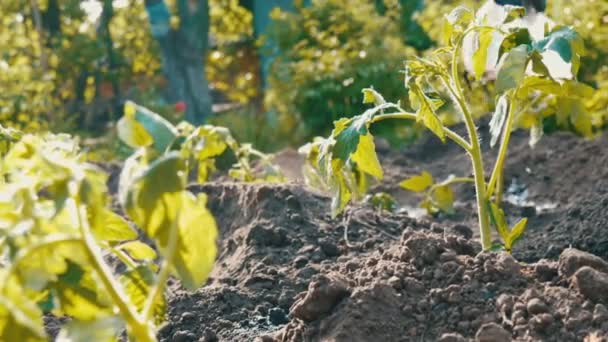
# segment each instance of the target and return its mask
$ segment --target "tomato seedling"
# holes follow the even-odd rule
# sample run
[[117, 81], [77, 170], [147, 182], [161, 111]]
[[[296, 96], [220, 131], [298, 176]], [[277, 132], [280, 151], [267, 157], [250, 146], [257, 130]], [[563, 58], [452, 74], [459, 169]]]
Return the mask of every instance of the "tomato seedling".
[[[554, 114], [559, 123], [569, 126], [586, 137], [592, 135], [591, 120], [582, 102], [594, 90], [572, 79], [557, 79], [552, 76], [552, 69], [568, 65], [573, 76], [577, 74], [583, 49], [581, 38], [569, 27], [556, 27], [539, 40], [533, 40], [527, 28], [508, 24], [524, 15], [525, 8], [506, 5], [500, 23], [487, 24], [484, 18], [475, 18], [473, 12], [463, 7], [455, 8], [445, 19], [444, 38], [446, 45], [435, 50], [426, 58], [414, 58], [407, 61], [405, 68], [405, 85], [409, 96], [408, 111], [399, 103], [387, 102], [380, 93], [371, 88], [363, 89], [363, 102], [374, 106], [359, 116], [337, 120], [329, 138], [317, 138], [299, 150], [308, 160], [304, 173], [309, 184], [331, 191], [333, 195], [332, 212], [335, 216], [342, 211], [350, 200], [361, 198], [367, 188], [369, 178], [382, 179], [383, 171], [376, 153], [370, 126], [380, 121], [392, 119], [413, 120], [427, 128], [443, 142], [452, 141], [462, 148], [470, 158], [474, 177], [454, 177], [436, 184], [430, 174], [424, 173], [404, 181], [401, 186], [411, 190], [425, 193], [423, 204], [429, 211], [451, 211], [453, 199], [451, 185], [461, 182], [473, 183], [476, 190], [476, 203], [482, 247], [486, 250], [492, 248], [491, 223], [495, 225], [503, 241], [503, 247], [508, 251], [525, 230], [526, 218], [521, 220], [509, 228], [500, 205], [503, 191], [503, 170], [511, 133], [517, 127], [529, 129], [531, 133], [530, 143], [534, 145], [542, 136], [543, 118]], [[498, 157], [488, 180], [484, 171], [481, 144], [474, 118], [479, 116], [472, 112], [462, 85], [460, 68], [463, 40], [473, 34], [477, 48], [472, 57], [476, 77], [481, 79], [487, 65], [497, 64], [497, 74], [494, 86], [496, 93], [496, 108], [490, 123], [491, 147], [499, 142]], [[447, 101], [451, 101], [465, 125], [468, 137], [459, 134], [444, 125], [437, 114]], [[500, 45], [498, 55], [493, 57], [488, 53], [491, 43], [498, 41]]]

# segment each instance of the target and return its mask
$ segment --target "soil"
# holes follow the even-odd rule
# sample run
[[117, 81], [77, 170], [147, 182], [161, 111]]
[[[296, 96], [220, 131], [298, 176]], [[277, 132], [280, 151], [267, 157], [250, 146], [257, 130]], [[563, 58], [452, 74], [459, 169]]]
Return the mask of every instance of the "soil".
[[[337, 219], [329, 215], [329, 198], [303, 186], [296, 165], [300, 162], [292, 150], [279, 154], [277, 160], [287, 171], [293, 182], [281, 185], [217, 182], [189, 187], [194, 192], [203, 191], [209, 195], [209, 204], [221, 230], [219, 258], [208, 285], [194, 292], [186, 292], [176, 282], [171, 285], [168, 322], [159, 333], [161, 341], [444, 341], [608, 341], [608, 136], [587, 142], [569, 133], [558, 133], [544, 137], [533, 150], [528, 145], [527, 136], [518, 132], [512, 139], [505, 175], [513, 202], [505, 207], [510, 220], [530, 216], [527, 232], [511, 255], [504, 253], [481, 253], [476, 236], [477, 227], [474, 206], [474, 189], [462, 186], [457, 189], [457, 212], [454, 216], [421, 217], [410, 215], [418, 201], [417, 195], [398, 189], [397, 182], [426, 169], [439, 180], [451, 174], [464, 175], [470, 173], [470, 163], [455, 145], [443, 145], [431, 136], [404, 151], [393, 151], [378, 140], [377, 144], [386, 173], [386, 180], [372, 190], [390, 192], [405, 210], [394, 212], [382, 212], [363, 204], [352, 205]], [[491, 161], [496, 151], [488, 149], [484, 152]]]

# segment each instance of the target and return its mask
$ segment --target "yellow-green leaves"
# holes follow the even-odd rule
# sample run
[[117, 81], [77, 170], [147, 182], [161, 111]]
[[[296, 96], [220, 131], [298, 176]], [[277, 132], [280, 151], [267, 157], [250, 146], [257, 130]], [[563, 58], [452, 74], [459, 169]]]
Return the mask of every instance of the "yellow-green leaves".
[[55, 341], [58, 342], [87, 342], [91, 341], [108, 342], [118, 341], [117, 333], [124, 325], [121, 320], [114, 316], [110, 316], [101, 319], [89, 321], [72, 321], [67, 323], [60, 331]]
[[185, 287], [189, 289], [195, 289], [203, 285], [211, 271], [213, 267], [217, 253], [216, 241], [218, 234], [215, 220], [206, 207], [206, 196], [202, 194], [195, 196], [188, 192], [182, 192], [181, 208], [180, 209], [177, 223], [178, 235], [178, 241], [176, 254], [174, 262], [174, 267], [177, 275], [180, 279]]
[[399, 185], [404, 189], [416, 192], [422, 192], [426, 190], [431, 186], [434, 182], [432, 175], [427, 171], [423, 171], [421, 174], [411, 177], [403, 181]]
[[527, 222], [527, 218], [523, 218], [519, 221], [510, 229], [509, 228], [505, 218], [504, 211], [498, 207], [495, 203], [489, 202], [490, 211], [490, 215], [491, 219], [503, 241], [505, 250], [510, 253], [515, 243], [522, 237], [526, 227]]
[[[120, 275], [119, 279], [131, 301], [136, 308], [138, 312], [142, 312], [151, 289], [155, 283], [155, 274], [148, 268], [140, 266], [133, 269], [129, 269], [124, 273]], [[155, 323], [159, 324], [163, 322], [165, 318], [167, 304], [165, 297], [161, 295], [154, 300], [153, 309]]]
[[416, 111], [417, 119], [416, 117], [417, 122], [422, 121], [424, 125], [436, 135], [442, 142], [446, 142], [446, 137], [444, 127], [437, 115], [436, 112], [445, 102], [439, 98], [433, 98], [423, 92], [420, 86], [415, 82], [410, 82], [409, 91], [410, 102], [412, 106]]
[[154, 260], [157, 256], [156, 252], [151, 247], [144, 243], [138, 240], [133, 240], [135, 241], [130, 241], [123, 244], [117, 247], [117, 249], [127, 252], [130, 257], [136, 260], [143, 261], [150, 261]]
[[462, 34], [468, 25], [473, 21], [474, 17], [474, 13], [469, 9], [463, 6], [459, 6], [452, 10], [452, 12], [445, 17], [444, 26], [443, 38], [445, 42], [449, 45], [451, 45], [455, 42], [457, 37]]
[[433, 214], [439, 211], [449, 214], [454, 213], [454, 193], [451, 187], [451, 184], [459, 182], [469, 182], [471, 179], [465, 178], [448, 177], [445, 181], [436, 184], [431, 174], [424, 170], [422, 173], [411, 177], [403, 181], [399, 185], [404, 189], [424, 194], [423, 200], [420, 204], [421, 207], [426, 209], [429, 214]]
[[472, 57], [473, 61], [473, 70], [475, 75], [477, 79], [481, 79], [485, 72], [488, 61], [488, 50], [493, 39], [494, 33], [493, 29], [488, 28], [480, 30], [478, 36], [478, 46], [474, 53]]
[[125, 114], [118, 122], [117, 127], [119, 138], [128, 145], [133, 148], [143, 147], [153, 145], [154, 149], [160, 152], [164, 152], [171, 144], [176, 137], [177, 131], [175, 127], [165, 119], [144, 107], [137, 105], [129, 100], [125, 105]]
[[373, 104], [377, 106], [380, 105], [385, 104], [386, 102], [382, 95], [372, 88], [365, 88], [362, 90], [363, 96], [363, 103], [366, 104]]
[[352, 155], [352, 159], [360, 170], [374, 177], [379, 180], [383, 178], [383, 172], [375, 150], [375, 146], [374, 143], [372, 134], [367, 134], [360, 137], [358, 145], [356, 150]]

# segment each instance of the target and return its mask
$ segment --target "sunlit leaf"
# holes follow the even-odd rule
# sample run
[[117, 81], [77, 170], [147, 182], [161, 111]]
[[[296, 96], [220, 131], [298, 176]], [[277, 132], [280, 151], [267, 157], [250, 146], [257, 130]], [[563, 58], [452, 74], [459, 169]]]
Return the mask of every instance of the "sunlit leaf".
[[217, 253], [216, 241], [218, 234], [216, 223], [211, 213], [206, 206], [206, 195], [200, 194], [196, 197], [188, 192], [182, 192], [183, 197], [182, 205], [179, 209], [179, 217], [177, 222], [178, 236], [177, 254], [175, 258], [174, 265], [176, 272], [184, 287], [191, 289], [195, 289], [203, 285], [210, 273], [213, 267]]
[[101, 211], [103, 217], [99, 226], [93, 226], [91, 231], [95, 234], [96, 238], [102, 241], [119, 241], [132, 240], [138, 238], [137, 232], [129, 226], [128, 222], [121, 216], [107, 209]]
[[505, 57], [499, 68], [495, 85], [497, 94], [500, 94], [510, 89], [517, 87], [524, 78], [528, 59], [528, 49], [526, 45], [520, 45], [510, 51]]
[[518, 240], [522, 237], [527, 225], [527, 218], [523, 218], [515, 224], [511, 229], [509, 234], [508, 239], [505, 240], [505, 249], [510, 252], [512, 248]]
[[118, 121], [117, 126], [117, 132], [119, 137], [124, 143], [133, 148], [143, 147], [152, 145], [154, 141], [152, 137], [145, 128], [145, 127], [133, 118], [125, 116]]
[[424, 171], [420, 174], [412, 177], [403, 181], [399, 185], [403, 188], [411, 191], [418, 192], [422, 192], [429, 188], [434, 182], [432, 175], [428, 171]]
[[[119, 279], [131, 301], [140, 313], [143, 311], [146, 301], [151, 289], [154, 285], [155, 277], [154, 273], [148, 268], [143, 266], [140, 266], [134, 269], [131, 269], [120, 275]], [[153, 310], [156, 324], [159, 324], [164, 321], [166, 313], [167, 305], [164, 294], [162, 294], [155, 300]]]
[[156, 252], [151, 247], [144, 243], [135, 239], [134, 241], [130, 241], [120, 245], [118, 248], [128, 253], [133, 259], [143, 261], [149, 261], [154, 260], [157, 256]]
[[506, 16], [503, 22], [505, 24], [521, 18], [526, 14], [526, 10], [525, 8], [521, 6], [505, 5], [503, 7], [506, 13]]
[[504, 212], [498, 205], [493, 202], [488, 202], [490, 210], [490, 217], [492, 222], [496, 228], [503, 241], [507, 241], [509, 237], [510, 233], [505, 217]]
[[352, 154], [352, 160], [356, 163], [358, 168], [362, 171], [374, 177], [379, 180], [383, 178], [383, 172], [375, 150], [375, 147], [373, 137], [371, 134], [361, 135], [356, 151]]
[[387, 103], [386, 102], [380, 93], [379, 93], [372, 88], [366, 88], [362, 90], [363, 95], [363, 103], [366, 104], [370, 104], [381, 105], [385, 103]]
[[88, 342], [92, 341], [107, 342], [111, 342], [118, 341], [118, 334], [123, 326], [122, 321], [116, 317], [112, 316], [89, 321], [75, 320], [68, 322], [62, 327], [55, 340], [55, 342]]
[[[159, 152], [164, 152], [171, 144], [177, 135], [177, 130], [171, 123], [159, 115], [142, 106], [140, 106], [128, 100], [125, 106], [125, 115], [123, 119], [128, 118], [130, 122], [138, 122], [137, 129], [139, 131], [139, 127], [143, 127], [150, 138], [152, 139], [154, 148]], [[144, 146], [149, 146], [149, 141], [148, 143], [144, 145], [140, 144], [134, 147]], [[120, 125], [119, 128], [119, 136], [124, 140], [120, 133]], [[134, 110], [134, 116], [130, 115]]]
[[473, 67], [474, 73], [477, 79], [481, 79], [484, 74], [486, 70], [486, 66], [488, 62], [488, 51], [491, 44], [493, 40], [494, 32], [492, 29], [485, 29], [479, 31], [478, 38], [478, 46], [472, 56], [473, 60]]
[[441, 185], [434, 188], [432, 194], [431, 193], [433, 204], [439, 209], [444, 212], [449, 214], [454, 212], [454, 207], [453, 209], [454, 201], [454, 195], [453, 191], [450, 186], [446, 185]]
[[503, 127], [508, 115], [509, 107], [508, 94], [506, 93], [501, 95], [497, 103], [496, 108], [489, 125], [490, 127], [491, 140], [490, 144], [492, 148], [496, 143], [500, 137], [503, 131]]

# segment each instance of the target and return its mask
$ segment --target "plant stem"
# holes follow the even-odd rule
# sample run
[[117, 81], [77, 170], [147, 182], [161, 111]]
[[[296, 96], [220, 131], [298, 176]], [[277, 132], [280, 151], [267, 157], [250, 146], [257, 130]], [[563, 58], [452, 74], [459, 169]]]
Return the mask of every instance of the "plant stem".
[[[374, 116], [370, 123], [373, 123], [388, 119], [407, 119], [416, 120], [417, 115], [413, 113], [405, 112], [381, 114]], [[463, 148], [465, 151], [470, 152], [471, 146], [467, 141], [458, 134], [450, 129], [444, 126], [444, 129], [446, 136]]]
[[121, 286], [112, 275], [112, 272], [104, 261], [100, 251], [94, 239], [87, 220], [83, 220], [82, 217], [86, 217], [86, 208], [78, 205], [74, 199], [69, 199], [68, 202], [76, 216], [77, 222], [83, 236], [85, 251], [91, 262], [93, 267], [113, 302], [117, 306], [131, 333], [137, 341], [148, 342], [156, 342], [156, 338], [152, 329], [138, 314], [135, 310], [128, 297], [122, 290]]
[[460, 53], [463, 41], [467, 30], [460, 38], [456, 45], [452, 56], [451, 83], [442, 78], [462, 112], [469, 136], [471, 148], [468, 154], [471, 158], [476, 191], [477, 208], [480, 231], [481, 243], [484, 250], [491, 248], [491, 232], [487, 203], [486, 187], [482, 156], [477, 130], [471, 113], [464, 99], [464, 94], [459, 79], [458, 69]]
[[[143, 317], [147, 322], [151, 319], [154, 312], [153, 308], [155, 301], [163, 292], [165, 286], [170, 274], [171, 267], [173, 264], [173, 260], [177, 251], [178, 233], [179, 228], [178, 224], [179, 218], [179, 209], [172, 223], [167, 249], [167, 253], [164, 259], [159, 273], [156, 279], [154, 286], [146, 299], [143, 310]], [[166, 212], [170, 212], [165, 202], [164, 204]]]
[[498, 154], [490, 180], [488, 184], [488, 196], [492, 196], [496, 189], [496, 197], [502, 197], [502, 187], [501, 183], [503, 182], [503, 175], [504, 161], [506, 157], [507, 152], [513, 125], [514, 117], [514, 105], [510, 104], [504, 129]]

